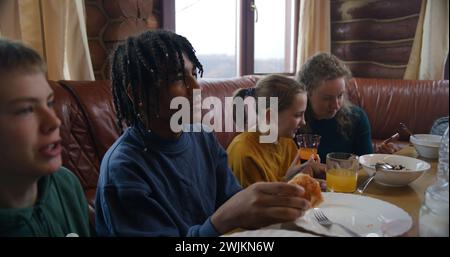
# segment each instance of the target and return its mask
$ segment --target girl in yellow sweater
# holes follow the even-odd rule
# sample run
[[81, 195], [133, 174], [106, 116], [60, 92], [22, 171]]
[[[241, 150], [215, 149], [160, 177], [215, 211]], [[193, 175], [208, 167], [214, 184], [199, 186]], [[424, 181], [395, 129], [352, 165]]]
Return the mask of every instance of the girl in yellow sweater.
[[[273, 182], [276, 181], [284, 181], [290, 178], [298, 172], [321, 173], [320, 162], [312, 158], [304, 164], [300, 165], [297, 155], [298, 150], [296, 145], [293, 140], [295, 133], [299, 127], [305, 125], [304, 115], [307, 104], [307, 96], [304, 85], [290, 78], [280, 75], [273, 74], [265, 77], [258, 81], [255, 88], [240, 89], [235, 93], [234, 98], [240, 97], [244, 99], [247, 97], [253, 97], [257, 99], [265, 96], [267, 100], [273, 97], [278, 97], [278, 121], [276, 128], [278, 133], [277, 140], [273, 143], [262, 143], [260, 139], [262, 134], [260, 129], [256, 128], [256, 125], [248, 124], [246, 131], [236, 136], [227, 149], [229, 166], [242, 186], [246, 187], [256, 182], [261, 181]], [[261, 111], [266, 117], [268, 121], [274, 116], [269, 113], [275, 111], [270, 106], [268, 101], [266, 101], [265, 110], [260, 110], [256, 109], [261, 118]], [[258, 103], [258, 99], [254, 102]]]

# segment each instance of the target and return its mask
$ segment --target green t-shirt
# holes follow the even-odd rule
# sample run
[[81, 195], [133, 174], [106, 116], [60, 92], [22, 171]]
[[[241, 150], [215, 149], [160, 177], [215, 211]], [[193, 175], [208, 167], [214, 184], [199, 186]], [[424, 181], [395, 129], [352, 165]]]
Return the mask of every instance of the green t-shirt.
[[32, 236], [47, 236], [51, 237], [76, 236], [90, 236], [87, 202], [80, 184], [76, 176], [68, 170], [62, 167], [58, 171], [50, 175], [42, 177], [38, 182], [38, 199], [35, 205], [27, 208], [13, 209], [0, 209], [0, 236], [11, 236], [15, 237]]

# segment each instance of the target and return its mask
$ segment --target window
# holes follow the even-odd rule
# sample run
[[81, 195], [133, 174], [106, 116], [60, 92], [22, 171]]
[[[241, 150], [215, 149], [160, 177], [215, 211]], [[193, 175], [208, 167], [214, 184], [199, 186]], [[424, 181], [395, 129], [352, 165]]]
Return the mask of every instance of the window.
[[294, 21], [295, 13], [292, 7], [292, 1], [255, 0], [256, 12], [254, 38], [254, 73], [294, 73], [294, 48], [293, 35], [295, 34], [294, 27]]
[[196, 50], [198, 57], [205, 67], [204, 78], [227, 78], [250, 74], [282, 73], [293, 74], [295, 70], [296, 44], [299, 0], [174, 0], [164, 0], [163, 5], [164, 18], [162, 26], [188, 38]]
[[204, 77], [210, 77], [214, 78], [221, 77], [234, 77], [237, 75], [236, 42], [237, 28], [236, 1], [231, 0], [176, 0], [175, 13], [175, 32], [186, 37], [197, 51], [197, 56], [204, 67]]

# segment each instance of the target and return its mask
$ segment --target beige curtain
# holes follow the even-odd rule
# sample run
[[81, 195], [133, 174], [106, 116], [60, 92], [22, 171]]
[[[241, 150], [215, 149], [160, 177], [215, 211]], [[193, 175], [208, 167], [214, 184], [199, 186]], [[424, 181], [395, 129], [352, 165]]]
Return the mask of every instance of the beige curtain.
[[405, 72], [404, 79], [411, 79], [430, 80], [443, 79], [445, 60], [447, 56], [449, 48], [449, 4], [448, 0], [423, 0], [422, 3], [421, 12], [417, 27], [413, 45], [409, 61]]
[[12, 39], [20, 39], [20, 23], [17, 15], [13, 15], [18, 12], [18, 2], [14, 0], [0, 0], [0, 36], [6, 37], [7, 36]]
[[301, 0], [299, 16], [298, 48], [297, 53], [297, 72], [308, 58], [319, 52], [331, 52], [330, 7], [330, 0]]
[[88, 44], [85, 20], [85, 8], [83, 0], [4, 0], [0, 14], [0, 27], [1, 35], [7, 38], [19, 40], [30, 46], [40, 53], [47, 62], [48, 70], [48, 79], [53, 80], [94, 80], [94, 76]]

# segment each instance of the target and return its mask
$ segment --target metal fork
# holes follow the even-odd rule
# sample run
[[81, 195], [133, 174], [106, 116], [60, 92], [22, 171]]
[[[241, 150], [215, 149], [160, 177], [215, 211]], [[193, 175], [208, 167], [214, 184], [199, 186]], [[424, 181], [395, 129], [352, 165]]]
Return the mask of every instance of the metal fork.
[[343, 225], [335, 222], [333, 222], [329, 219], [325, 215], [319, 208], [314, 208], [313, 211], [315, 217], [319, 224], [327, 228], [330, 228], [334, 223], [334, 225], [338, 225], [340, 227], [352, 236], [356, 237], [360, 237], [362, 236]]

